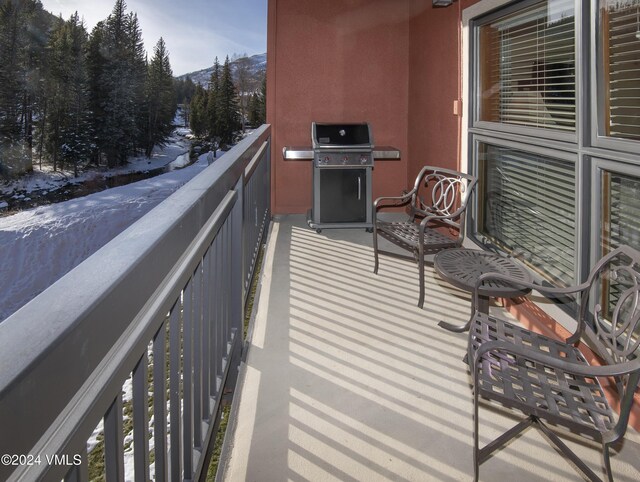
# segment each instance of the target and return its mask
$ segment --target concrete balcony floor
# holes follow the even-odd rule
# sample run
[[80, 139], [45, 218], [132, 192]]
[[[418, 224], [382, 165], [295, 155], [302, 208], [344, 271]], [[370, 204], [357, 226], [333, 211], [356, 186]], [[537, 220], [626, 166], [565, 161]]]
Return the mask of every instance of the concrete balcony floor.
[[[225, 481], [379, 481], [472, 480], [472, 400], [468, 370], [462, 359], [466, 349], [466, 335], [447, 332], [436, 325], [440, 319], [463, 322], [470, 314], [469, 295], [451, 288], [428, 268], [425, 310], [417, 308], [417, 269], [414, 263], [382, 257], [379, 275], [374, 275], [371, 235], [363, 230], [325, 230], [319, 235], [307, 227], [302, 216], [289, 216], [275, 219], [267, 246], [256, 317], [235, 401]], [[580, 474], [555, 452], [538, 431], [531, 428], [481, 466], [480, 480], [510, 481], [549, 480], [583, 480]], [[631, 429], [621, 450], [611, 458], [616, 481], [638, 481], [640, 476], [640, 437]], [[483, 445], [517, 422], [502, 409], [483, 404], [480, 414], [480, 437]], [[601, 473], [600, 446], [564, 436], [563, 440], [584, 458], [596, 473]]]

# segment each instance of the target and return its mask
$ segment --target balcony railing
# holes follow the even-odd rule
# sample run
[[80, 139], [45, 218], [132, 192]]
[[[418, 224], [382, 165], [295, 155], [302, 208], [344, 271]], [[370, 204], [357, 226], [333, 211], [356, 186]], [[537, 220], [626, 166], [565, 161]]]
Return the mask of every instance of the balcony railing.
[[[16, 465], [0, 464], [0, 480], [88, 480], [87, 441], [101, 421], [104, 425], [104, 459], [106, 480], [124, 480], [126, 454], [133, 462], [135, 480], [149, 480], [152, 470], [155, 480], [197, 480], [202, 471], [225, 383], [231, 377], [241, 348], [243, 309], [261, 240], [270, 219], [270, 126], [262, 126], [214, 164], [0, 325], [0, 454], [15, 454]], [[133, 427], [132, 440], [123, 438], [124, 427]]]

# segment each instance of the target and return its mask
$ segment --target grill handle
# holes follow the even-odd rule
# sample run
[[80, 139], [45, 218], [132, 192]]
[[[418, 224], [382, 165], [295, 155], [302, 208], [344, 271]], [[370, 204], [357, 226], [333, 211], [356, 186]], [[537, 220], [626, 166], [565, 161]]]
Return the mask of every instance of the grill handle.
[[361, 178], [359, 174], [358, 177], [358, 200], [361, 200]]

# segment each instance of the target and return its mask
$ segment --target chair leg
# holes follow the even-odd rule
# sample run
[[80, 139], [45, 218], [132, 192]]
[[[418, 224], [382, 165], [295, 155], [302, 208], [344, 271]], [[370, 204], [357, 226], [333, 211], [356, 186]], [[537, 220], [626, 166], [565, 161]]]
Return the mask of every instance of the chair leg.
[[613, 477], [611, 469], [610, 461], [609, 444], [605, 443], [603, 443], [603, 455], [604, 459], [605, 471], [607, 478], [608, 482], [613, 482]]
[[377, 230], [374, 222], [373, 233], [373, 239], [374, 261], [374, 269], [372, 273], [377, 274], [379, 266], [378, 241], [377, 243]]
[[422, 309], [423, 307], [425, 295], [424, 267], [425, 265], [423, 248], [422, 245], [422, 240], [419, 247], [418, 258], [419, 283], [419, 296], [418, 307]]
[[[595, 474], [568, 446], [553, 432], [541, 421], [537, 419], [537, 427], [546, 435], [548, 440], [584, 474], [591, 482], [602, 482], [602, 479]], [[608, 461], [608, 450], [604, 450], [605, 468]], [[612, 482], [610, 472], [607, 468], [609, 479]]]
[[479, 459], [480, 455], [479, 442], [479, 422], [478, 420], [479, 410], [478, 406], [479, 402], [477, 384], [478, 381], [476, 376], [475, 384], [473, 388], [474, 396], [473, 428], [474, 448], [473, 454], [474, 472], [474, 481], [478, 482], [479, 478], [479, 469], [480, 463]]

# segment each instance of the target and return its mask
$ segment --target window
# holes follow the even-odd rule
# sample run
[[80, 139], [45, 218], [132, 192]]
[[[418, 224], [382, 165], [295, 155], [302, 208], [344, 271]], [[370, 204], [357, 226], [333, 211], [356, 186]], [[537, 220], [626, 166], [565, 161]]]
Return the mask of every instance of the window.
[[[597, 171], [599, 175], [599, 199], [602, 206], [602, 214], [599, 228], [599, 255], [603, 256], [622, 245], [629, 245], [637, 248], [640, 247], [640, 177], [614, 171], [607, 169], [611, 166], [615, 168], [615, 164], [605, 162], [603, 167], [599, 167]], [[599, 301], [606, 317], [610, 317], [621, 293], [621, 285], [616, 284], [616, 288], [609, 287], [606, 279], [602, 281], [607, 285]]]
[[602, 95], [601, 135], [624, 139], [640, 140], [640, 0], [600, 0], [601, 29], [599, 35], [601, 50], [601, 73], [600, 80]]
[[603, 207], [603, 214], [600, 238], [600, 256], [606, 254], [622, 245], [626, 244], [631, 246], [640, 247], [640, 178], [608, 171], [604, 171], [601, 178], [601, 196]]
[[508, 253], [519, 258], [537, 274], [540, 281], [562, 286], [583, 281], [595, 261], [622, 243], [640, 248], [640, 0], [524, 0], [510, 4], [470, 20], [470, 96], [472, 103], [468, 134], [470, 168], [479, 178], [470, 236], [482, 245]]
[[541, 2], [486, 23], [479, 28], [480, 42], [480, 76], [482, 101], [479, 120], [543, 128], [575, 131], [575, 25], [573, 11], [573, 2], [564, 0], [559, 2]]
[[568, 285], [573, 281], [575, 258], [575, 189], [575, 168], [572, 162], [515, 149], [479, 143], [479, 192], [484, 202], [479, 208], [479, 233], [485, 237], [485, 243], [490, 243], [510, 252], [543, 276], [559, 284]]

